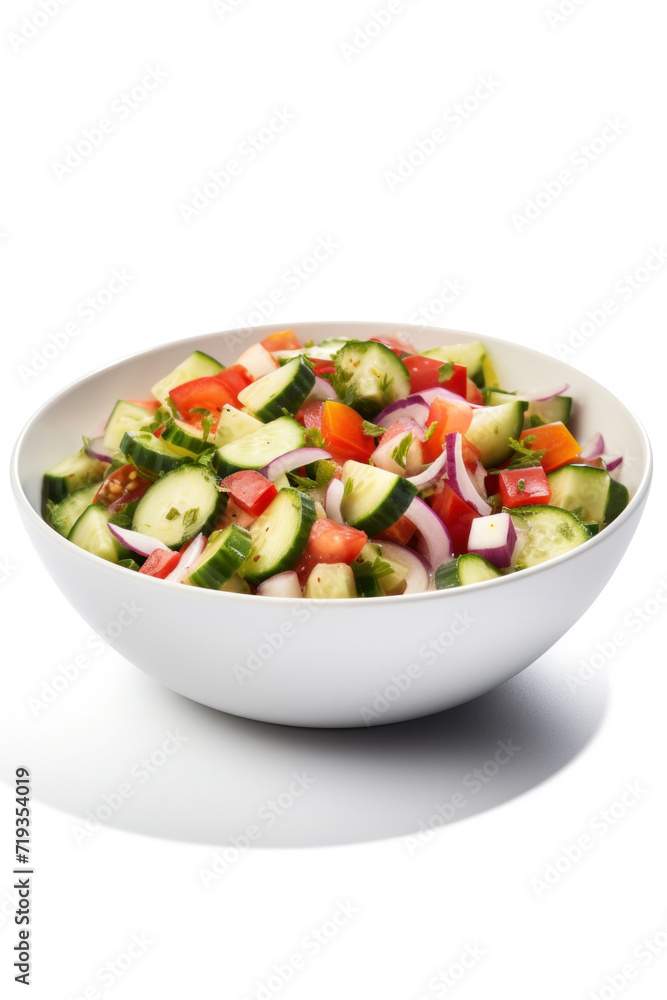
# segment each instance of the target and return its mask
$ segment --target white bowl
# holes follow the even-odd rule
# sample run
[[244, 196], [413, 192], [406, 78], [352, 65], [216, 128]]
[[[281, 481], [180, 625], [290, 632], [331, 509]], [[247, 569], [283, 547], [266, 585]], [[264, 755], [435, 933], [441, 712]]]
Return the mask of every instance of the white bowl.
[[[575, 623], [605, 586], [632, 538], [644, 507], [651, 478], [651, 447], [639, 422], [610, 392], [570, 366], [529, 349], [484, 336], [502, 385], [521, 390], [568, 381], [577, 406], [572, 429], [581, 442], [601, 430], [610, 450], [626, 456], [621, 477], [631, 492], [630, 505], [608, 528], [578, 548], [547, 563], [504, 578], [457, 589], [420, 595], [351, 600], [311, 601], [220, 593], [160, 581], [110, 564], [68, 542], [45, 523], [39, 514], [42, 472], [80, 446], [81, 435], [99, 425], [119, 397], [146, 397], [152, 384], [197, 347], [230, 365], [247, 345], [282, 327], [273, 325], [179, 341], [103, 368], [60, 392], [31, 419], [20, 435], [12, 457], [11, 482], [25, 527], [41, 559], [64, 595], [92, 628], [106, 630], [116, 648], [128, 660], [175, 691], [208, 706], [251, 719], [300, 726], [345, 727], [396, 722], [437, 712], [485, 693], [531, 664]], [[458, 331], [381, 323], [330, 322], [297, 324], [293, 329], [303, 341], [342, 336], [366, 339], [404, 329], [417, 348], [477, 339], [475, 335]]]

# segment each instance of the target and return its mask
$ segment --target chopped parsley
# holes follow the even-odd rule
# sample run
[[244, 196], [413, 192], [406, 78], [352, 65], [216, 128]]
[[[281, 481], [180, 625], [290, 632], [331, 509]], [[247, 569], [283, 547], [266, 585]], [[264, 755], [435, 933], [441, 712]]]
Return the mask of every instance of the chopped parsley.
[[378, 554], [373, 560], [363, 559], [360, 557], [353, 561], [352, 568], [355, 577], [366, 578], [371, 577], [377, 580], [381, 578], [392, 574], [395, 570], [390, 563]]
[[305, 433], [306, 445], [309, 447], [316, 447], [325, 449], [326, 445], [320, 428], [314, 426], [306, 428]]
[[362, 427], [364, 436], [365, 435], [376, 437], [385, 434], [386, 428], [372, 423], [371, 421], [363, 420]]
[[526, 484], [524, 478], [520, 478], [517, 482], [517, 489], [518, 493], [522, 493], [525, 489]]
[[542, 450], [533, 449], [527, 446], [536, 439], [536, 435], [529, 435], [519, 441], [510, 436], [509, 443], [514, 451], [514, 455], [508, 465], [499, 468], [488, 470], [487, 474], [495, 474], [507, 470], [531, 468], [540, 465], [541, 460], [546, 453], [546, 449]]
[[166, 521], [171, 521], [179, 517], [181, 512], [175, 507], [171, 507], [169, 511], [165, 516]]
[[353, 490], [354, 486], [352, 477], [348, 477], [344, 485], [343, 495], [343, 499], [350, 495]]
[[393, 450], [391, 453], [391, 457], [400, 467], [406, 469], [407, 455], [413, 439], [411, 431], [402, 438], [398, 445]]
[[439, 382], [442, 383], [446, 382], [452, 377], [453, 373], [453, 362], [447, 361], [441, 365], [438, 372]]
[[424, 441], [428, 441], [432, 436], [436, 429], [437, 425], [437, 421], [433, 421], [428, 427], [425, 432]]
[[196, 521], [198, 517], [199, 513], [199, 507], [189, 509], [184, 513], [182, 525], [184, 530], [192, 526]]
[[214, 423], [215, 419], [212, 413], [207, 409], [199, 407], [194, 407], [189, 411], [192, 413], [196, 413], [202, 417], [203, 442], [206, 443]]

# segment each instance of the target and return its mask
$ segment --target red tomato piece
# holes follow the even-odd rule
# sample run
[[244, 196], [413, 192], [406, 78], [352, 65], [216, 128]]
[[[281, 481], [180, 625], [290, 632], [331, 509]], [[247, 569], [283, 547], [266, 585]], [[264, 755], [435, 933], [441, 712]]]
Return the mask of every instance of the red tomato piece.
[[563, 423], [558, 421], [525, 430], [520, 434], [521, 441], [530, 436], [535, 436], [527, 446], [532, 450], [545, 450], [545, 454], [540, 463], [545, 472], [549, 472], [563, 465], [573, 462], [580, 455], [581, 447]]
[[364, 434], [363, 427], [363, 419], [354, 409], [340, 402], [328, 400], [324, 404], [322, 413], [321, 424], [322, 434], [327, 448], [337, 462], [342, 463], [349, 459], [366, 462], [375, 449], [375, 442], [372, 436]]
[[453, 364], [452, 376], [443, 383], [440, 379], [440, 371], [444, 363], [438, 359], [419, 355], [414, 355], [402, 359], [410, 374], [411, 392], [416, 393], [427, 389], [441, 387], [456, 393], [465, 399], [467, 390], [467, 370], [465, 365]]
[[469, 403], [481, 405], [484, 403], [484, 397], [482, 392], [476, 384], [468, 377], [466, 380], [466, 388], [465, 397]]
[[400, 357], [404, 354], [409, 353], [406, 349], [406, 345], [402, 344], [398, 339], [390, 337], [372, 337], [368, 340], [382, 344], [391, 350]]
[[150, 486], [152, 481], [141, 476], [133, 464], [127, 464], [120, 467], [111, 473], [101, 482], [93, 501], [102, 505], [114, 512], [120, 509], [128, 503], [139, 499]]
[[317, 519], [313, 525], [310, 535], [308, 544], [296, 571], [301, 580], [305, 580], [317, 563], [352, 563], [357, 557], [368, 540], [368, 536], [364, 532], [328, 519]]
[[223, 406], [227, 404], [238, 407], [238, 398], [215, 376], [207, 376], [190, 381], [172, 389], [169, 394], [172, 401], [181, 414], [183, 420], [198, 427], [202, 427], [202, 414], [192, 413], [192, 409], [204, 409], [210, 412], [214, 419], [213, 430], [216, 429]]
[[180, 558], [180, 552], [161, 549], [154, 549], [140, 568], [139, 573], [145, 574], [160, 579], [165, 579], [168, 574], [174, 569]]
[[313, 358], [309, 357], [308, 359], [313, 367], [315, 375], [318, 376], [335, 372], [335, 366], [332, 360], [320, 358]]
[[305, 428], [314, 427], [321, 429], [322, 415], [324, 405], [324, 401], [315, 401], [304, 406], [296, 413], [296, 418]]
[[230, 497], [240, 509], [254, 517], [258, 517], [262, 513], [277, 494], [277, 489], [274, 483], [260, 473], [254, 470], [243, 470], [231, 474], [221, 481], [220, 487], [229, 491]]
[[378, 539], [397, 543], [398, 544], [407, 545], [412, 538], [416, 530], [415, 525], [410, 521], [406, 515], [402, 515], [395, 523], [376, 536]]
[[269, 335], [261, 341], [263, 347], [270, 352], [274, 352], [290, 350], [300, 350], [302, 346], [292, 329], [279, 331]]
[[227, 388], [234, 397], [236, 401], [234, 405], [239, 406], [238, 395], [241, 391], [254, 381], [252, 376], [244, 366], [236, 364], [225, 369], [213, 376], [220, 383]]
[[433, 510], [441, 519], [447, 528], [451, 538], [453, 551], [455, 556], [463, 554], [467, 551], [468, 540], [472, 521], [479, 516], [477, 512], [457, 495], [447, 482], [442, 491], [432, 497], [431, 504]]
[[506, 470], [499, 474], [499, 492], [504, 507], [517, 507], [538, 504], [548, 504], [551, 497], [551, 492], [546, 473], [542, 467], [538, 466], [533, 468]]
[[425, 461], [434, 461], [441, 453], [444, 447], [446, 434], [454, 432], [466, 433], [472, 420], [472, 407], [463, 399], [457, 401], [440, 397], [436, 397], [431, 405], [427, 423], [428, 428], [435, 422], [436, 426], [430, 437], [424, 444], [424, 453]]

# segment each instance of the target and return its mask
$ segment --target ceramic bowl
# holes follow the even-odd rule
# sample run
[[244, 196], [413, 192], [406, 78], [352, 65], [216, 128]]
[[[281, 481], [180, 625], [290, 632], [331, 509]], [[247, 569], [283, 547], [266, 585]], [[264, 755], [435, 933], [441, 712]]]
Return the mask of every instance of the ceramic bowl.
[[[297, 323], [293, 328], [302, 341], [344, 336], [365, 339], [403, 329], [418, 349], [482, 338], [497, 369], [501, 385], [522, 389], [569, 382], [577, 406], [571, 429], [580, 442], [602, 430], [609, 450], [626, 456], [621, 477], [632, 493], [628, 508], [607, 528], [582, 546], [547, 563], [504, 578], [452, 590], [417, 595], [350, 600], [299, 601], [209, 591], [153, 579], [103, 561], [66, 541], [40, 517], [40, 484], [43, 471], [80, 446], [81, 436], [103, 421], [118, 397], [146, 397], [152, 384], [197, 347], [230, 365], [246, 346], [283, 327], [273, 325], [188, 339], [150, 350], [96, 371], [57, 394], [25, 425], [12, 456], [11, 480], [21, 516], [34, 547], [60, 590], [89, 625], [105, 634], [130, 662], [175, 691], [208, 706], [250, 719], [301, 726], [346, 727], [391, 723], [437, 712], [485, 693], [531, 664], [572, 626], [601, 592], [631, 541], [645, 505], [651, 474], [651, 449], [640, 423], [612, 393], [565, 363], [508, 342], [452, 330], [366, 322]], [[520, 608], [521, 629], [510, 627]]]

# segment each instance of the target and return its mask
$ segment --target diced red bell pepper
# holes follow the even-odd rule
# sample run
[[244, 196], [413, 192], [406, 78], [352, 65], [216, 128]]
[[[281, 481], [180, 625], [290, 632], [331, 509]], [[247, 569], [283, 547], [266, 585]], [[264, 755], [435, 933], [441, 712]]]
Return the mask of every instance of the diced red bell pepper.
[[190, 381], [172, 389], [169, 394], [172, 401], [179, 411], [184, 421], [202, 427], [202, 414], [190, 412], [194, 409], [204, 409], [210, 412], [214, 420], [213, 428], [215, 432], [224, 405], [238, 406], [237, 396], [216, 376], [207, 376]]
[[[531, 450], [544, 450], [545, 454], [540, 461], [541, 466], [547, 473], [563, 465], [571, 463], [580, 455], [581, 447], [564, 424], [559, 421], [524, 430], [519, 437]], [[523, 440], [528, 437], [535, 437], [529, 443]]]
[[293, 350], [300, 350], [302, 346], [292, 329], [285, 330], [276, 332], [269, 335], [262, 340], [262, 344], [269, 352], [273, 352]]
[[445, 438], [448, 433], [456, 432], [465, 433], [468, 429], [472, 420], [472, 407], [463, 399], [457, 401], [440, 397], [436, 397], [431, 405], [427, 423], [428, 429], [435, 422], [436, 426], [430, 437], [424, 444], [424, 451], [425, 461], [434, 461], [442, 452], [445, 442]]
[[138, 571], [140, 573], [164, 580], [175, 567], [180, 559], [180, 552], [155, 548]]
[[342, 463], [349, 459], [366, 462], [375, 448], [374, 437], [364, 434], [363, 425], [363, 419], [355, 410], [343, 403], [336, 401], [327, 400], [323, 406], [321, 422], [321, 429], [326, 447], [337, 462]]
[[236, 364], [224, 369], [213, 377], [220, 383], [227, 388], [235, 400], [234, 405], [239, 406], [238, 395], [243, 389], [253, 382], [253, 378], [249, 371], [242, 365]]
[[221, 488], [228, 491], [231, 498], [242, 510], [254, 517], [258, 517], [262, 513], [277, 494], [277, 489], [274, 483], [260, 473], [254, 470], [241, 470], [226, 477], [220, 484]]
[[434, 495], [431, 500], [432, 509], [440, 518], [447, 528], [451, 539], [454, 555], [458, 556], [467, 552], [468, 539], [472, 522], [479, 515], [473, 508], [459, 497], [446, 481], [442, 492]]
[[440, 380], [440, 371], [444, 363], [438, 359], [419, 355], [404, 357], [403, 361], [410, 373], [411, 393], [417, 393], [427, 389], [439, 387], [445, 388], [460, 395], [465, 399], [467, 387], [467, 370], [465, 366], [454, 363], [452, 375], [445, 383]]
[[551, 497], [551, 491], [546, 473], [541, 466], [523, 469], [505, 470], [499, 473], [499, 491], [503, 506], [510, 508], [538, 504], [548, 504]]

